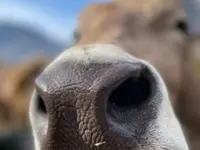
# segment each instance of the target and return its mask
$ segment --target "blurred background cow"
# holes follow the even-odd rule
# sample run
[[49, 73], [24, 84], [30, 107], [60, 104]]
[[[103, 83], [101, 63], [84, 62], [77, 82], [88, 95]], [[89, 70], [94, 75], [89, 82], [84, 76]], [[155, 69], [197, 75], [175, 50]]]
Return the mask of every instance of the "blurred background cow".
[[[0, 5], [0, 82], [0, 150], [22, 150], [31, 149], [32, 145], [32, 139], [28, 117], [28, 108], [30, 96], [32, 92], [34, 79], [43, 70], [46, 65], [62, 51], [73, 44], [82, 36], [87, 32], [87, 20], [93, 10], [87, 9], [86, 16], [79, 16], [80, 9], [92, 2], [104, 2], [110, 0], [95, 0], [65, 1], [45, 1], [23, 0], [1, 0]], [[186, 135], [192, 150], [197, 150], [200, 139], [200, 129], [198, 128], [200, 117], [197, 110], [200, 108], [200, 98], [192, 92], [199, 93], [198, 82], [200, 70], [200, 64], [194, 63], [195, 65], [188, 65], [184, 71], [191, 72], [195, 71], [198, 74], [188, 74], [184, 72], [190, 79], [192, 87], [188, 86], [188, 81], [183, 82], [182, 86], [187, 86], [190, 93], [188, 94], [181, 93], [183, 101], [178, 101], [175, 108], [177, 110], [177, 114], [183, 123], [182, 124], [186, 130]], [[188, 23], [192, 28], [189, 33], [198, 33], [200, 29], [198, 25], [199, 19], [195, 14], [200, 13], [200, 0], [191, 0], [190, 2], [186, 0], [112, 0], [113, 2], [130, 11], [143, 12], [150, 19], [159, 14], [160, 10], [180, 10], [180, 13], [183, 13], [183, 17], [187, 17]], [[187, 53], [187, 55], [191, 55], [192, 61], [200, 60], [200, 54], [198, 51], [199, 44], [198, 40], [189, 39], [192, 46], [193, 53]], [[76, 18], [84, 20], [83, 24], [77, 24]], [[180, 22], [180, 28], [187, 28], [184, 22]], [[184, 16], [183, 7], [188, 16]], [[100, 22], [100, 20], [96, 20], [96, 24]], [[195, 21], [194, 25], [190, 23]], [[80, 30], [78, 33], [76, 29]], [[187, 102], [189, 98], [191, 101]]]

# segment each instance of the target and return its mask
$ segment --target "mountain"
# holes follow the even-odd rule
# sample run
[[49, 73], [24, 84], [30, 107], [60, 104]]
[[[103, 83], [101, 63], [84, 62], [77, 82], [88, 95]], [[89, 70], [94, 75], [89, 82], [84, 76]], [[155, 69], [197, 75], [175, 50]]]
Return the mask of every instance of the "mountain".
[[53, 40], [45, 35], [41, 31], [34, 29], [29, 26], [18, 25], [10, 23], [0, 23], [0, 59], [13, 60], [17, 60], [22, 59], [29, 56], [35, 55], [42, 54], [49, 57], [55, 56], [70, 45], [70, 43], [62, 44]]

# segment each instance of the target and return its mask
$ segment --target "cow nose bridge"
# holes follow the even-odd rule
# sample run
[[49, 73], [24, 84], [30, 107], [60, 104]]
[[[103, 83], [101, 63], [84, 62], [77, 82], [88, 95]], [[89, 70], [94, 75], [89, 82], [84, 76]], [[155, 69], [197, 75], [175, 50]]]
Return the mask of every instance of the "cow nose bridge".
[[[70, 87], [82, 85], [85, 89], [90, 87], [93, 80], [98, 80], [102, 78], [108, 74], [115, 78], [119, 76], [123, 76], [122, 71], [129, 72], [132, 70], [141, 70], [140, 68], [144, 67], [137, 58], [131, 57], [121, 49], [113, 45], [107, 44], [109, 45], [96, 45], [88, 45], [81, 47], [76, 47], [68, 50], [62, 54], [49, 65], [39, 77], [35, 81], [37, 89], [46, 95], [52, 95], [60, 92], [66, 88], [70, 88]], [[112, 80], [112, 78], [108, 77], [104, 80]], [[115, 74], [113, 72], [121, 72]], [[130, 69], [126, 69], [126, 67], [129, 68]]]

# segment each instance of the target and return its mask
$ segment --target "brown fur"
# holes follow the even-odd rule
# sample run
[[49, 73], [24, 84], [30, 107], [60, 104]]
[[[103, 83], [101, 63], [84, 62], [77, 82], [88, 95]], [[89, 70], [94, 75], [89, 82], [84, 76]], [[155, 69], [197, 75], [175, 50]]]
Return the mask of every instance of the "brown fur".
[[143, 12], [146, 16], [150, 17], [154, 17], [153, 16], [161, 11], [166, 10], [171, 10], [176, 9], [180, 7], [178, 4], [177, 0], [145, 0], [125, 0], [127, 1], [121, 0], [111, 0], [122, 7], [123, 7], [127, 10], [132, 11], [138, 12], [136, 11]]
[[[185, 20], [185, 15], [180, 9], [174, 10], [174, 8], [167, 10], [160, 10], [159, 14], [151, 11], [155, 9], [148, 9], [148, 11], [153, 13], [152, 18], [149, 20], [149, 16], [142, 12], [144, 9], [140, 9], [140, 4], [135, 5], [130, 5], [129, 2], [134, 2], [136, 1], [123, 2], [119, 0], [114, 3], [108, 3], [94, 4], [87, 7], [82, 11], [79, 17], [77, 31], [79, 32], [80, 36], [77, 44], [100, 43], [113, 43], [123, 48], [135, 56], [146, 60], [153, 64], [158, 69], [165, 81], [167, 85], [172, 102], [184, 127], [190, 145], [192, 150], [197, 150], [200, 146], [200, 128], [199, 130], [200, 122], [199, 99], [200, 95], [199, 91], [200, 75], [200, 63], [199, 42], [197, 37], [193, 37], [192, 39], [188, 40], [187, 34], [182, 33], [176, 28], [180, 21]], [[121, 7], [123, 5], [127, 5], [133, 10], [140, 10], [138, 11], [131, 11], [127, 8]], [[151, 8], [157, 7], [161, 7], [160, 5], [156, 6], [152, 4]], [[135, 13], [141, 11], [144, 15], [143, 17], [138, 13]], [[156, 0], [151, 2], [157, 4]], [[141, 5], [144, 3], [142, 0]], [[146, 2], [145, 5], [149, 6]]]
[[1, 65], [0, 72], [0, 81], [1, 79], [0, 86], [0, 132], [10, 132], [23, 129], [25, 127], [29, 124], [28, 117], [28, 108], [30, 96], [32, 92], [33, 88], [33, 83], [35, 78], [43, 69], [46, 65], [46, 61], [42, 58], [34, 58], [36, 59], [27, 60], [23, 62], [16, 64], [5, 64]]
[[198, 150], [200, 146], [200, 108], [199, 110], [200, 104], [200, 91], [199, 93], [200, 85], [200, 53], [199, 49], [200, 43], [200, 38], [197, 36], [195, 36], [191, 38], [190, 39], [187, 46], [185, 46], [184, 51], [185, 51], [183, 64], [184, 68], [182, 75], [183, 75], [182, 82], [181, 91], [179, 99], [179, 105], [177, 105], [176, 110], [178, 115], [184, 126], [186, 133], [188, 139], [191, 146], [191, 150]]

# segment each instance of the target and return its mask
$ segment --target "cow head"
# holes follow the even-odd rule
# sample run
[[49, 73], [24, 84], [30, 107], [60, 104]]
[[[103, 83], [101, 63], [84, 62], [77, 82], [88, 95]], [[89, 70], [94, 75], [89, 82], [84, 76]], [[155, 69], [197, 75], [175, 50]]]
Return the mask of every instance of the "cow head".
[[180, 150], [188, 150], [187, 144], [177, 119], [174, 114], [165, 84], [161, 76], [157, 70], [163, 74], [169, 73], [163, 77], [167, 84], [172, 84], [170, 91], [170, 97], [174, 98], [179, 90], [181, 63], [181, 47], [187, 36], [186, 28], [180, 26], [184, 21], [184, 17], [175, 11], [164, 11], [150, 20], [141, 14], [125, 10], [117, 4], [111, 3], [94, 4], [87, 7], [82, 11], [79, 20], [77, 30], [77, 44], [65, 51], [52, 62], [35, 81], [36, 88], [33, 94], [30, 106], [30, 118], [33, 130], [36, 150], [63, 150], [67, 149], [76, 150], [104, 149], [109, 150], [143, 150], [156, 149], [163, 150], [167, 149]]

